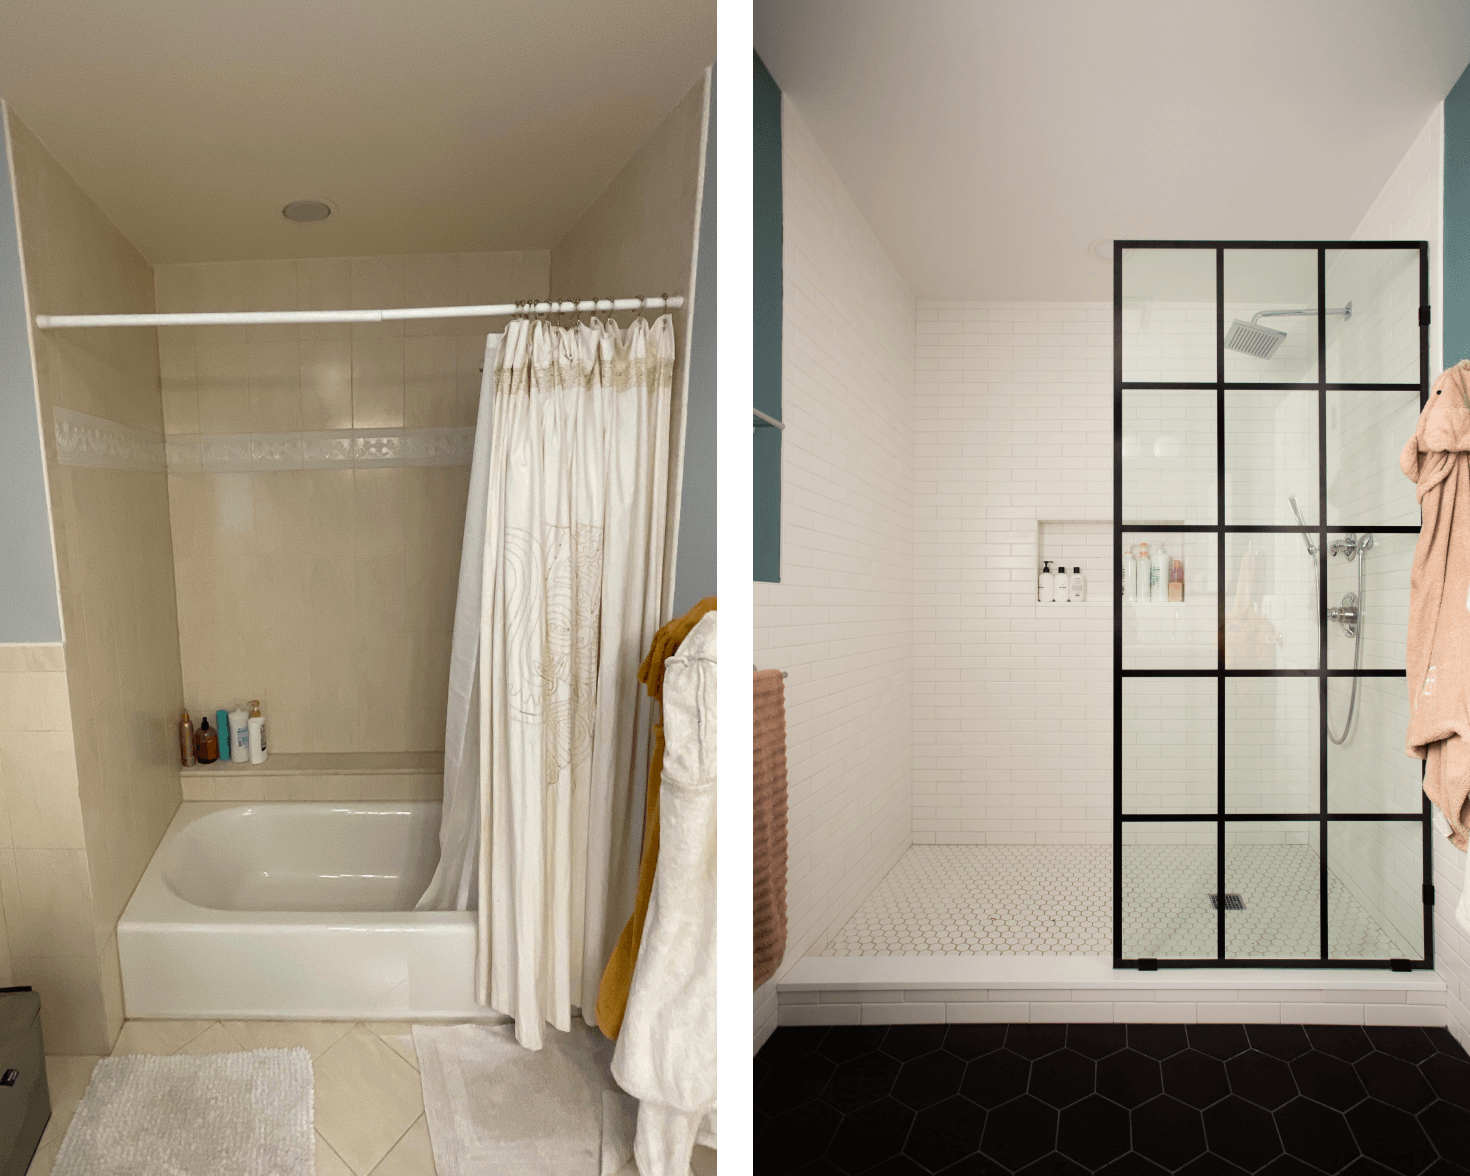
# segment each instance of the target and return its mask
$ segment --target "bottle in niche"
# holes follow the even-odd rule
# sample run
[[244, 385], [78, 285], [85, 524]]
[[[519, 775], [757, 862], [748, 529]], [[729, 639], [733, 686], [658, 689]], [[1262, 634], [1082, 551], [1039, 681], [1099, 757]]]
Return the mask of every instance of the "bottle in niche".
[[1147, 542], [1140, 544], [1140, 554], [1137, 561], [1136, 578], [1136, 590], [1134, 599], [1139, 602], [1147, 602], [1150, 598], [1150, 584], [1152, 568], [1148, 546]]
[[249, 759], [252, 764], [264, 763], [268, 756], [265, 732], [265, 721], [261, 713], [259, 700], [252, 700], [249, 718], [247, 722]]
[[1159, 543], [1151, 563], [1149, 601], [1155, 603], [1163, 603], [1167, 601], [1168, 556], [1164, 543]]
[[1172, 603], [1181, 603], [1184, 599], [1184, 572], [1182, 560], [1175, 557], [1169, 565], [1168, 600]]
[[232, 763], [248, 763], [249, 749], [248, 712], [241, 707], [230, 711], [228, 715], [229, 758]]
[[1071, 600], [1079, 602], [1085, 601], [1085, 579], [1081, 573], [1079, 567], [1073, 566], [1069, 587]]
[[185, 767], [195, 766], [197, 756], [195, 742], [195, 733], [188, 710], [184, 708], [179, 726], [179, 734], [181, 758], [181, 765]]
[[1073, 599], [1070, 594], [1068, 574], [1065, 566], [1059, 562], [1055, 583], [1055, 603], [1065, 603]]
[[210, 728], [208, 717], [201, 720], [201, 725], [196, 735], [196, 750], [198, 762], [204, 764], [215, 763], [219, 758], [219, 744], [216, 732]]
[[1038, 602], [1049, 603], [1054, 601], [1054, 586], [1055, 576], [1051, 569], [1049, 560], [1044, 560], [1043, 568], [1039, 578]]
[[1123, 560], [1123, 575], [1122, 592], [1125, 600], [1137, 600], [1137, 563], [1132, 546], [1125, 549]]

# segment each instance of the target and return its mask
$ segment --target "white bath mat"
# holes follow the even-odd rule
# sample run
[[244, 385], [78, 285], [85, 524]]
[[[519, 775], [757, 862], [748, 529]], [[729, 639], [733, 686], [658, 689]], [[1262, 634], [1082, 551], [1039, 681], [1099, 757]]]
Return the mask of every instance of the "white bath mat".
[[191, 1055], [127, 1055], [100, 1059], [55, 1159], [52, 1176], [314, 1176], [313, 1074], [310, 1054], [303, 1048]]
[[614, 1044], [577, 1019], [566, 1035], [547, 1027], [542, 1051], [527, 1051], [514, 1040], [514, 1025], [413, 1025], [413, 1035], [421, 1071], [425, 1112], [438, 1176], [611, 1176], [632, 1156], [637, 1102], [616, 1087], [609, 1071]]

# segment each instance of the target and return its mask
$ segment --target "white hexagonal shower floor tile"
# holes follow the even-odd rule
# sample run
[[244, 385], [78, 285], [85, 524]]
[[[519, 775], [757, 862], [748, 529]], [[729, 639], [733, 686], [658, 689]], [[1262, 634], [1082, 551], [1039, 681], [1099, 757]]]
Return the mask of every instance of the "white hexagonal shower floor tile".
[[[1111, 955], [1112, 850], [1106, 846], [1046, 845], [912, 846], [820, 954], [829, 956], [946, 955]], [[1213, 845], [1131, 845], [1125, 847], [1124, 916], [1125, 957], [1215, 957], [1216, 915], [1209, 896], [1217, 889]], [[1227, 891], [1241, 894], [1245, 910], [1227, 913], [1227, 955], [1238, 958], [1317, 958], [1319, 917], [1317, 853], [1305, 843], [1229, 846]], [[1419, 956], [1329, 873], [1329, 942], [1333, 958], [1377, 959]]]

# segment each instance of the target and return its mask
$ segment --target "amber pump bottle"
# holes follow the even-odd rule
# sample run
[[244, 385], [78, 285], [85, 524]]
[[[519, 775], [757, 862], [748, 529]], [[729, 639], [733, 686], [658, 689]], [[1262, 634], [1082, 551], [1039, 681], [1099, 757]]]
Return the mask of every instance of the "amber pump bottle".
[[217, 733], [210, 726], [207, 717], [202, 719], [196, 740], [197, 746], [197, 758], [199, 763], [206, 764], [217, 762], [219, 756], [219, 745]]

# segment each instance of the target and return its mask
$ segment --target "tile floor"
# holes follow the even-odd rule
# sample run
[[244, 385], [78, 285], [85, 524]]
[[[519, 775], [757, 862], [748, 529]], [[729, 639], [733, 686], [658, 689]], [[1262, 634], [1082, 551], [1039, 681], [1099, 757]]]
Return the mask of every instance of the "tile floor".
[[[410, 1024], [401, 1022], [201, 1021], [127, 1021], [112, 1054], [140, 1053], [157, 1054], [218, 1052], [262, 1048], [305, 1047], [312, 1055], [315, 1081], [316, 1176], [436, 1176], [423, 1107], [419, 1075]], [[52, 1117], [27, 1176], [49, 1176], [55, 1156], [98, 1057], [50, 1056], [47, 1065], [53, 1108]], [[715, 1176], [715, 1152], [696, 1148], [696, 1174]], [[620, 1176], [637, 1176], [631, 1164]]]
[[[912, 846], [820, 954], [828, 956], [947, 955], [1111, 955], [1112, 850], [1107, 846], [997, 845]], [[1213, 846], [1137, 845], [1125, 847], [1124, 916], [1125, 957], [1215, 957], [1216, 917], [1208, 896], [1217, 888]], [[1241, 894], [1246, 909], [1227, 915], [1227, 952], [1231, 957], [1274, 958], [1318, 957], [1318, 856], [1308, 845], [1239, 845], [1228, 849], [1227, 890]], [[1334, 958], [1420, 958], [1422, 949], [1385, 929], [1334, 877], [1329, 875], [1329, 947]]]
[[1458, 1174], [1470, 1133], [1470, 1059], [1444, 1029], [1277, 1025], [1027, 1025], [780, 1028], [755, 1058], [755, 1171], [761, 1176], [844, 1176], [858, 1173], [963, 1176], [1105, 1173], [1109, 1176], [1179, 1172], [1192, 1176], [1223, 1174]]

